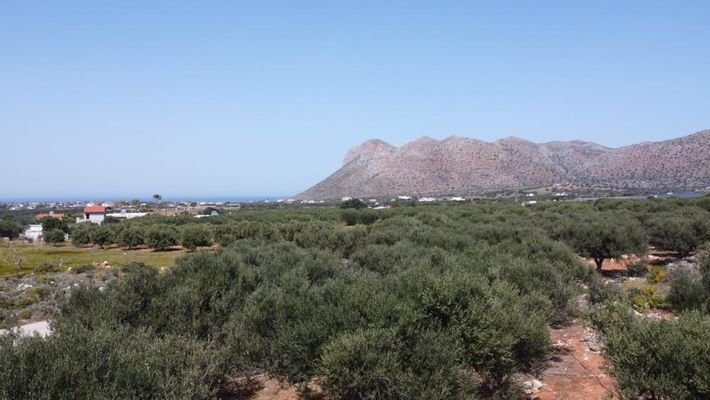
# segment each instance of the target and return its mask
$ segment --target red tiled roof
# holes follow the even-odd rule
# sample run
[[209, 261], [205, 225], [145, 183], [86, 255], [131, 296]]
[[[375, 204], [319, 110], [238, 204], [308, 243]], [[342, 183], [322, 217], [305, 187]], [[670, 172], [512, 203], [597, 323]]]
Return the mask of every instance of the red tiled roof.
[[102, 213], [102, 214], [106, 212], [106, 207], [102, 206], [86, 206], [84, 209], [84, 213], [89, 214]]
[[39, 220], [49, 217], [57, 219], [62, 219], [64, 216], [64, 214], [51, 214], [42, 213], [35, 215], [35, 219]]

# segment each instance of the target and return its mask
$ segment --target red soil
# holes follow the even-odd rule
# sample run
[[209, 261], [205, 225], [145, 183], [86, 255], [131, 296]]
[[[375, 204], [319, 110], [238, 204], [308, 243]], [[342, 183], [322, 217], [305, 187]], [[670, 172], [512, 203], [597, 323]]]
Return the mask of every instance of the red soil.
[[[551, 329], [551, 339], [555, 347], [555, 351], [540, 379], [544, 384], [540, 391], [530, 396], [531, 399], [548, 400], [588, 400], [619, 399], [616, 395], [616, 381], [603, 370], [604, 359], [598, 351], [592, 351], [586, 340], [594, 333], [590, 330], [582, 326], [578, 321], [559, 329]], [[590, 346], [596, 350], [596, 346]]]

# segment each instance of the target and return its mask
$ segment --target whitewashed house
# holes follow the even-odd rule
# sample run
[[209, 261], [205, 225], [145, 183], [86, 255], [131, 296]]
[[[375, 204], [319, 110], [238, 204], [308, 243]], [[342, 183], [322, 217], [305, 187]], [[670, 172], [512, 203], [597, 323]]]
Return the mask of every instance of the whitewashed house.
[[39, 241], [42, 237], [43, 229], [41, 224], [31, 224], [33, 225], [29, 225], [28, 229], [24, 232], [24, 237], [28, 240], [35, 242]]
[[91, 206], [85, 206], [83, 213], [84, 219], [78, 218], [76, 222], [89, 222], [101, 225], [105, 219], [106, 215], [106, 207], [101, 205], [95, 205]]
[[138, 212], [126, 210], [121, 210], [120, 212], [116, 213], [117, 212], [111, 213], [107, 213], [106, 216], [109, 217], [125, 219], [131, 219], [136, 218], [143, 217], [147, 215], [147, 213], [142, 212]]

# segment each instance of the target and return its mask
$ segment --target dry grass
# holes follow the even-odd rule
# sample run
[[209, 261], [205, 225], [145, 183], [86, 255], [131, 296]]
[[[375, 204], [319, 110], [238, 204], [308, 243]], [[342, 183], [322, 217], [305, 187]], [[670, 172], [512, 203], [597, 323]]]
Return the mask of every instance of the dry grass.
[[[107, 262], [113, 266], [125, 265], [131, 262], [141, 262], [154, 267], [170, 267], [174, 265], [176, 258], [186, 253], [182, 249], [170, 251], [157, 252], [149, 249], [128, 250], [117, 248], [103, 249], [96, 247], [77, 248], [67, 244], [58, 247], [41, 244], [18, 243], [16, 244], [16, 254], [23, 259], [21, 272], [29, 272], [41, 265], [47, 263], [57, 265], [63, 263], [64, 268]], [[14, 275], [18, 273], [13, 261], [8, 242], [0, 242], [0, 276]]]

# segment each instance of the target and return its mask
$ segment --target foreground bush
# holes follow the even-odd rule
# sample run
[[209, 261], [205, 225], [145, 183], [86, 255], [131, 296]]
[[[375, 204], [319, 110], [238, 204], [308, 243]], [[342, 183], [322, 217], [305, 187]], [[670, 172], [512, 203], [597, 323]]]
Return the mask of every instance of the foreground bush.
[[627, 399], [636, 399], [642, 396], [652, 399], [666, 399], [683, 400], [710, 398], [710, 359], [707, 355], [710, 341], [710, 317], [700, 312], [683, 313], [677, 321], [653, 321], [639, 318], [620, 306], [610, 306], [597, 312], [595, 319], [597, 327], [603, 334], [605, 341], [605, 354], [611, 366], [611, 371], [618, 380], [622, 394]]
[[464, 378], [460, 368], [460, 349], [452, 338], [436, 332], [424, 332], [414, 343], [408, 343], [393, 330], [381, 329], [367, 329], [348, 334], [343, 334], [327, 345], [322, 360], [324, 373], [327, 378], [323, 386], [333, 398], [348, 400], [363, 399], [400, 399], [443, 400], [461, 398], [469, 394], [470, 388], [465, 387]]
[[106, 398], [127, 399], [206, 399], [212, 396], [213, 379], [217, 374], [217, 361], [204, 344], [175, 336], [156, 337], [151, 332], [143, 330], [133, 331], [125, 327], [116, 326], [99, 328], [91, 331], [76, 327], [45, 339], [36, 337], [17, 340], [7, 336], [0, 338], [0, 399], [102, 399]]

